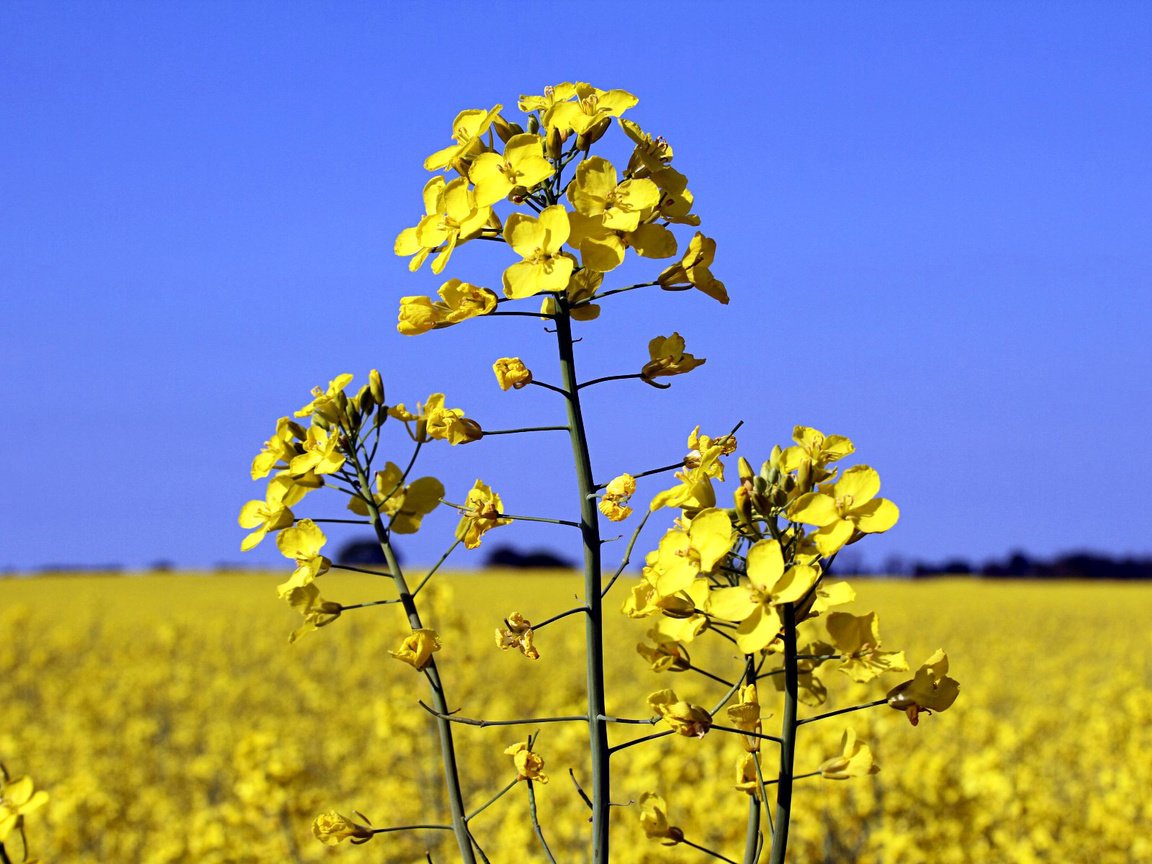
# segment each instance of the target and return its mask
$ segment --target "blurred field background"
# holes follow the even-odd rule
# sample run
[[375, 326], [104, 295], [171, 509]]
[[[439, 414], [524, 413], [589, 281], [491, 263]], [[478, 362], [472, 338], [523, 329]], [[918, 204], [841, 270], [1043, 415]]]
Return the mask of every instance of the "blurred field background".
[[[325, 848], [310, 835], [310, 820], [322, 809], [363, 810], [379, 826], [440, 820], [439, 762], [428, 716], [414, 703], [425, 694], [421, 677], [386, 654], [402, 637], [398, 614], [390, 607], [355, 612], [290, 646], [286, 637], [299, 620], [273, 593], [282, 573], [223, 575], [61, 576], [0, 580], [0, 754], [14, 774], [28, 773], [52, 796], [48, 806], [27, 818], [32, 851], [44, 862], [405, 862], [454, 860], [447, 833], [390, 834], [361, 847]], [[1152, 585], [999, 583], [948, 579], [917, 582], [856, 579], [856, 611], [878, 610], [885, 647], [906, 649], [913, 668], [939, 646], [946, 648], [963, 691], [955, 707], [912, 728], [901, 713], [882, 707], [802, 728], [797, 771], [811, 770], [838, 751], [845, 718], [871, 744], [883, 769], [874, 777], [839, 783], [817, 778], [800, 782], [790, 859], [799, 862], [1152, 862], [1152, 758]], [[466, 716], [497, 719], [551, 712], [579, 713], [582, 706], [582, 629], [578, 615], [540, 631], [538, 663], [496, 649], [492, 630], [513, 610], [539, 621], [568, 607], [580, 586], [577, 576], [488, 572], [440, 579], [427, 621], [445, 636], [440, 660], [450, 697]], [[614, 799], [623, 804], [658, 790], [688, 837], [738, 858], [747, 800], [732, 788], [740, 744], [715, 731], [700, 741], [671, 736], [615, 756]], [[478, 806], [515, 776], [504, 748], [540, 728], [538, 746], [553, 782], [538, 788], [543, 826], [560, 861], [581, 861], [577, 839], [586, 826], [567, 768], [586, 781], [582, 724], [458, 729], [470, 806]], [[645, 696], [666, 686], [693, 702], [712, 703], [725, 689], [693, 673], [654, 675], [634, 649], [648, 624], [610, 614], [609, 713], [646, 717]], [[472, 823], [488, 855], [496, 862], [544, 860], [533, 837], [522, 784]], [[636, 805], [614, 811], [614, 860], [648, 862], [705, 860], [698, 851], [655, 845], [640, 832]], [[335, 573], [324, 576], [324, 594], [345, 603], [390, 597], [385, 580]], [[902, 675], [868, 689], [829, 669], [823, 676], [831, 692], [824, 710], [877, 698]], [[697, 641], [693, 661], [718, 671], [732, 668], [721, 646], [710, 653]], [[762, 692], [765, 713], [779, 710], [773, 693]], [[626, 591], [617, 586], [608, 607], [616, 610]], [[618, 740], [652, 731], [633, 725]]]

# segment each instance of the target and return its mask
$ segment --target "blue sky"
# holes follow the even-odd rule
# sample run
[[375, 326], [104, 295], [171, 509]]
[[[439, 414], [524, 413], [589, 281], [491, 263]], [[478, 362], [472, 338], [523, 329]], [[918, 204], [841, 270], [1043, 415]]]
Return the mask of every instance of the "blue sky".
[[[578, 361], [588, 376], [638, 370], [649, 338], [677, 330], [708, 364], [661, 393], [631, 381], [592, 391], [593, 456], [600, 479], [676, 460], [694, 424], [718, 435], [742, 419], [741, 450], [757, 463], [800, 422], [852, 437], [903, 512], [895, 530], [856, 547], [872, 567], [891, 557], [987, 559], [1019, 548], [1041, 557], [1081, 548], [1126, 555], [1152, 553], [1152, 498], [1148, 497], [1152, 298], [1152, 8], [1145, 4], [725, 4], [703, 20], [699, 3], [585, 4], [563, 17], [526, 4], [7, 3], [0, 7], [0, 370], [7, 399], [8, 481], [0, 503], [0, 567], [171, 561], [188, 568], [241, 560], [236, 511], [261, 489], [247, 478], [249, 462], [279, 418], [338, 372], [382, 369], [392, 401], [413, 402], [438, 389], [490, 428], [560, 422], [562, 408], [542, 389], [500, 393], [489, 369], [495, 357], [518, 354], [545, 380], [555, 378], [551, 338], [530, 318], [481, 321], [412, 339], [394, 331], [399, 296], [434, 292], [441, 279], [392, 255], [393, 237], [421, 215], [422, 158], [445, 144], [458, 109], [505, 104], [564, 79], [632, 90], [641, 100], [629, 116], [673, 144], [733, 302], [724, 308], [700, 294], [632, 292], [583, 329]], [[458, 501], [478, 476], [500, 490], [510, 512], [571, 518], [575, 505], [564, 435], [544, 434], [435, 450], [427, 464]], [[459, 249], [445, 275], [496, 286], [505, 260], [473, 244]], [[455, 520], [441, 512], [407, 549], [411, 562], [436, 558]], [[513, 528], [500, 541], [576, 551], [564, 528]], [[247, 563], [277, 563], [275, 549], [260, 549]], [[337, 515], [334, 498], [305, 515]]]

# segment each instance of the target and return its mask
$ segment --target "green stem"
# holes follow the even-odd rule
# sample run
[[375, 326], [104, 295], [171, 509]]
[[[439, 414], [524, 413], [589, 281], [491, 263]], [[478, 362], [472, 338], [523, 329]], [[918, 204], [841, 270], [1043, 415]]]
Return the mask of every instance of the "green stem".
[[484, 430], [483, 435], [486, 436], [524, 433], [548, 431], [568, 431], [569, 426], [541, 426], [537, 427], [526, 427], [503, 430]]
[[466, 817], [469, 821], [473, 819], [497, 801], [513, 788], [520, 780], [514, 779], [482, 805], [477, 808]]
[[[755, 796], [749, 796], [749, 806], [746, 825], [744, 864], [756, 864], [760, 849], [761, 837], [761, 800]], [[752, 655], [746, 655], [744, 679], [754, 685], [756, 673], [756, 658]], [[759, 768], [759, 745], [752, 757], [757, 760], [757, 773], [762, 795], [763, 793], [763, 783]], [[763, 802], [763, 806], [767, 806], [766, 797]]]
[[728, 864], [738, 864], [735, 861], [713, 850], [693, 842], [685, 838], [680, 841], [681, 844], [693, 848], [721, 861], [728, 862]]
[[11, 861], [5, 849], [4, 845], [0, 842], [0, 864], [11, 864]]
[[792, 798], [796, 735], [797, 727], [798, 685], [797, 635], [794, 604], [783, 604], [781, 611], [783, 620], [783, 648], [785, 667], [784, 700], [781, 735], [780, 766], [777, 790], [777, 808], [769, 864], [784, 864], [787, 846]]
[[[443, 685], [434, 658], [430, 658], [423, 671], [432, 691], [432, 699], [436, 709], [437, 722], [453, 829], [464, 864], [476, 864], [473, 844], [466, 821], [464, 802], [454, 745], [451, 723], [446, 719], [449, 709]], [[360, 489], [365, 497], [365, 504], [409, 624], [413, 631], [424, 629], [412, 594], [391, 545], [388, 531], [372, 495], [372, 487], [363, 467], [357, 463], [356, 468]]]
[[529, 803], [530, 817], [536, 834], [551, 864], [557, 864], [556, 860], [545, 838], [542, 827], [539, 821], [537, 810], [536, 799], [533, 781], [528, 778], [527, 784]]
[[887, 698], [883, 698], [867, 703], [828, 712], [798, 721], [796, 725], [803, 725], [843, 714], [889, 704]]
[[609, 864], [610, 760], [606, 723], [603, 718], [605, 711], [604, 648], [601, 557], [601, 545], [598, 508], [592, 496], [596, 489], [594, 481], [584, 421], [582, 415], [574, 356], [571, 320], [563, 297], [556, 320], [556, 335], [563, 385], [567, 393], [568, 424], [573, 452], [581, 512], [581, 529], [584, 551], [584, 601], [587, 607], [586, 634], [587, 713], [592, 771], [592, 863]]

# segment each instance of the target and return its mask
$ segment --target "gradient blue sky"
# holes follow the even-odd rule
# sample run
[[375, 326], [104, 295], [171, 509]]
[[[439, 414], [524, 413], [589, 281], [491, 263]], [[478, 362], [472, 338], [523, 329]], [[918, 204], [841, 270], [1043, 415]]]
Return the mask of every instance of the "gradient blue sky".
[[[629, 89], [641, 97], [632, 119], [670, 139], [733, 300], [726, 309], [700, 294], [635, 292], [610, 301], [603, 320], [583, 327], [579, 361], [586, 376], [638, 369], [649, 337], [677, 329], [709, 364], [661, 393], [632, 381], [592, 390], [593, 453], [600, 479], [677, 460], [693, 425], [718, 434], [743, 418], [742, 450], [757, 462], [799, 422], [852, 437], [904, 514], [896, 530], [856, 547], [873, 567], [889, 556], [985, 559], [1019, 548], [1042, 557], [1080, 548], [1123, 554], [1152, 553], [1149, 455], [1152, 283], [1152, 4], [737, 4], [580, 4], [566, 17], [531, 4], [4, 3], [0, 8], [0, 355], [10, 456], [0, 508], [0, 567], [171, 561], [189, 567], [241, 560], [236, 511], [262, 488], [248, 479], [248, 464], [276, 422], [337, 372], [382, 368], [392, 401], [417, 401], [438, 388], [489, 428], [560, 421], [562, 407], [543, 389], [501, 394], [488, 367], [495, 357], [518, 353], [544, 380], [555, 378], [551, 338], [531, 319], [484, 320], [411, 340], [394, 331], [398, 297], [433, 292], [442, 279], [392, 256], [393, 237], [421, 214], [422, 157], [445, 144], [457, 110], [504, 103], [563, 79]], [[571, 517], [575, 504], [563, 434], [437, 448], [428, 462], [458, 501], [477, 476], [496, 486], [511, 512]], [[445, 274], [495, 286], [504, 260], [473, 244], [458, 250]], [[455, 519], [442, 512], [407, 550], [411, 562], [436, 558]], [[513, 528], [499, 540], [576, 551], [565, 528]], [[275, 548], [261, 548], [247, 563], [277, 563]], [[337, 515], [333, 499], [310, 515]]]

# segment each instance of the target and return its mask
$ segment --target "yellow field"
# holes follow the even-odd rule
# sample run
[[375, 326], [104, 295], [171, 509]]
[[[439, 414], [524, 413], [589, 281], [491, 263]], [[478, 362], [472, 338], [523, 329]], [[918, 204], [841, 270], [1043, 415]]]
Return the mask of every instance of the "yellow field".
[[[43, 862], [405, 862], [453, 860], [448, 833], [385, 834], [362, 847], [323, 848], [310, 834], [311, 818], [322, 809], [363, 810], [377, 826], [440, 820], [439, 761], [428, 718], [414, 702], [425, 695], [421, 676], [387, 656], [402, 632], [392, 607], [356, 611], [289, 647], [286, 637], [300, 619], [275, 597], [276, 575], [0, 579], [0, 756], [14, 774], [31, 774], [52, 800], [28, 819], [29, 840]], [[878, 610], [886, 646], [906, 649], [914, 667], [938, 646], [946, 648], [963, 691], [955, 707], [912, 728], [902, 714], [883, 707], [847, 716], [883, 766], [878, 776], [839, 783], [815, 778], [799, 783], [791, 860], [798, 862], [1152, 862], [1152, 585], [857, 582], [857, 611]], [[491, 633], [501, 617], [517, 610], [537, 621], [564, 609], [579, 586], [570, 576], [484, 575], [450, 577], [428, 620], [446, 639], [439, 659], [450, 697], [466, 716], [493, 718], [582, 711], [581, 625], [575, 616], [539, 633], [540, 662], [496, 650]], [[732, 789], [739, 742], [715, 731], [700, 741], [674, 736], [617, 755], [613, 798], [621, 804], [658, 790], [688, 837], [739, 858], [747, 798]], [[566, 768], [585, 779], [582, 725], [458, 729], [470, 803], [477, 807], [515, 775], [503, 748], [536, 730], [552, 783], [538, 788], [543, 825], [560, 862], [583, 860], [575, 839], [587, 827]], [[640, 718], [649, 691], [670, 686], [692, 702], [711, 703], [724, 688], [690, 673], [654, 676], [633, 649], [647, 627], [613, 614], [609, 713]], [[474, 828], [492, 862], [542, 861], [527, 818], [525, 789], [519, 787], [476, 819]], [[641, 834], [634, 805], [614, 811], [614, 859], [621, 862], [704, 861], [699, 851], [654, 845]], [[802, 728], [797, 771], [811, 770], [838, 749], [843, 717]], [[345, 602], [390, 597], [382, 580], [325, 575], [325, 595]], [[902, 676], [868, 690], [829, 670], [830, 708], [878, 697]], [[619, 588], [609, 600], [614, 613], [623, 595]], [[765, 711], [779, 711], [765, 692]]]

